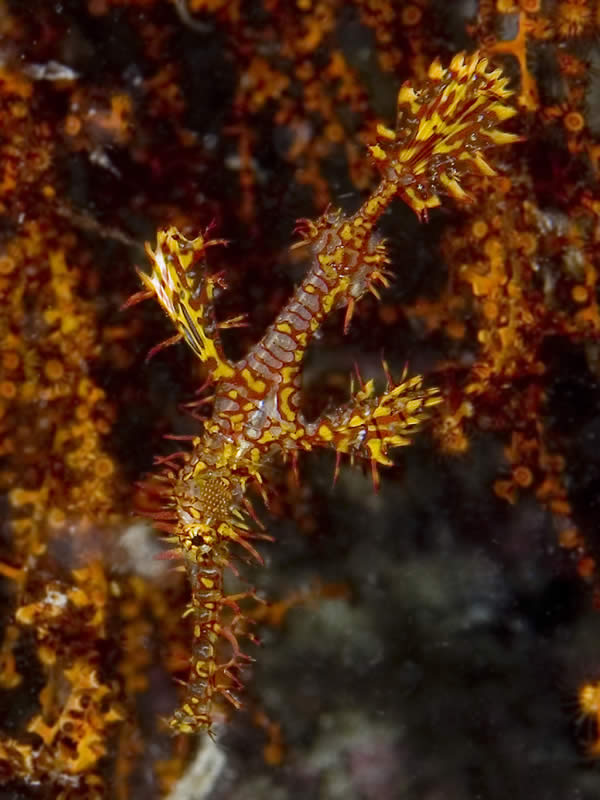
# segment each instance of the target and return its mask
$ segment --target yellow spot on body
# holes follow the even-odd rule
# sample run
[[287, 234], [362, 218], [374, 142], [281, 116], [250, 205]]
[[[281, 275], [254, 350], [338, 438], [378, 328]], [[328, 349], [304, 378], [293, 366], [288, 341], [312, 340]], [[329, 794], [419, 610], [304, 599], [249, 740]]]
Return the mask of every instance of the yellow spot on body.
[[428, 73], [429, 78], [439, 81], [443, 79], [445, 75], [445, 71], [442, 66], [439, 60], [437, 58], [430, 66]]
[[393, 462], [384, 454], [381, 440], [376, 438], [368, 440], [367, 447], [373, 460], [384, 465], [392, 465]]
[[241, 375], [249, 388], [258, 394], [263, 394], [266, 389], [266, 385], [264, 381], [260, 379], [255, 377], [250, 370], [246, 366], [242, 371]]
[[495, 169], [491, 167], [488, 163], [483, 157], [480, 152], [476, 152], [473, 160], [474, 160], [477, 166], [481, 173], [485, 176], [492, 177], [497, 174]]
[[433, 112], [430, 117], [425, 117], [420, 120], [419, 126], [415, 138], [419, 141], [426, 141], [431, 138], [433, 134], [443, 135], [447, 127], [438, 112]]
[[482, 133], [489, 138], [497, 145], [511, 144], [517, 142], [520, 138], [518, 135], [508, 132], [496, 129], [484, 131]]
[[386, 442], [388, 446], [405, 446], [411, 444], [411, 440], [398, 434], [394, 435], [386, 438]]
[[333, 440], [333, 433], [329, 427], [323, 424], [319, 427], [318, 432], [320, 436], [323, 440], [328, 442]]
[[323, 309], [325, 313], [329, 313], [333, 306], [336, 298], [337, 292], [331, 292], [325, 295], [324, 295], [322, 299], [322, 303]]
[[291, 383], [297, 374], [298, 371], [296, 367], [284, 366], [281, 371], [282, 380], [283, 384], [287, 384]]
[[365, 208], [367, 215], [372, 216], [377, 216], [381, 204], [378, 198], [376, 196], [367, 201]]
[[411, 414], [421, 408], [422, 404], [422, 400], [420, 399], [415, 399], [407, 401], [406, 408], [407, 412]]
[[289, 405], [289, 398], [296, 390], [294, 386], [287, 386], [281, 391], [279, 396], [280, 402], [280, 409], [284, 417], [289, 421], [294, 421], [296, 417], [295, 413]]
[[418, 96], [414, 88], [409, 85], [403, 85], [398, 94], [397, 102], [398, 106], [404, 105], [408, 105], [412, 113], [416, 113], [419, 109]]
[[513, 117], [517, 113], [515, 108], [498, 103], [494, 103], [490, 108], [494, 112], [497, 119], [502, 122]]
[[369, 151], [372, 157], [377, 160], [381, 161], [385, 161], [387, 159], [387, 155], [381, 146], [377, 145], [369, 145]]
[[351, 239], [353, 234], [351, 226], [347, 223], [342, 226], [339, 234], [341, 239], [345, 242], [347, 242]]
[[447, 175], [443, 174], [440, 177], [440, 181], [445, 188], [447, 192], [453, 196], [458, 199], [466, 199], [470, 196], [462, 188], [456, 179], [450, 179]]

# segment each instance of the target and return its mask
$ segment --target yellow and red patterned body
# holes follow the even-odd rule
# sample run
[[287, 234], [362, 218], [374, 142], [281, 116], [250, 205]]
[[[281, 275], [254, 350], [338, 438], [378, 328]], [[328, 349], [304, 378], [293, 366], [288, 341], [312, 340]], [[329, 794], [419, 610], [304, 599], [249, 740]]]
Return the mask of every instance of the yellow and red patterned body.
[[[477, 55], [456, 56], [447, 70], [434, 61], [427, 84], [418, 90], [405, 84], [399, 93], [397, 131], [378, 126], [379, 143], [369, 148], [382, 180], [355, 214], [327, 213], [315, 222], [303, 221], [300, 227], [311, 258], [307, 275], [259, 342], [236, 364], [225, 357], [212, 304], [218, 279], [207, 271], [206, 250], [213, 243], [201, 237], [189, 241], [173, 228], [159, 233], [155, 250], [147, 247], [153, 270], [141, 278], [171, 318], [177, 330], [204, 363], [214, 388], [214, 410], [178, 468], [169, 461], [157, 484], [164, 508], [157, 516], [183, 558], [193, 592], [189, 608], [194, 624], [191, 672], [184, 701], [170, 722], [173, 731], [188, 732], [211, 728], [220, 696], [239, 706], [233, 691], [240, 686], [238, 672], [246, 657], [238, 647], [238, 637], [247, 633], [236, 598], [224, 594], [223, 571], [231, 562], [231, 547], [238, 544], [260, 560], [250, 540], [266, 537], [253, 527], [246, 493], [252, 484], [262, 491], [264, 468], [275, 459], [325, 446], [339, 453], [370, 459], [375, 475], [378, 464], [390, 464], [388, 448], [406, 445], [441, 398], [436, 388], [424, 388], [422, 376], [403, 377], [396, 386], [389, 377], [384, 394], [376, 395], [372, 380], [359, 388], [346, 404], [309, 422], [301, 412], [301, 369], [308, 344], [329, 313], [346, 308], [345, 329], [349, 325], [355, 304], [368, 290], [378, 296], [377, 285], [389, 285], [385, 246], [375, 229], [379, 220], [394, 198], [400, 196], [423, 218], [439, 202], [438, 191], [464, 200], [468, 195], [459, 182], [470, 173], [495, 174], [481, 153], [491, 145], [512, 142], [519, 138], [494, 127], [515, 112], [502, 101], [510, 95], [499, 70], [488, 71], [486, 60]], [[229, 644], [230, 658], [222, 658], [220, 643]]]

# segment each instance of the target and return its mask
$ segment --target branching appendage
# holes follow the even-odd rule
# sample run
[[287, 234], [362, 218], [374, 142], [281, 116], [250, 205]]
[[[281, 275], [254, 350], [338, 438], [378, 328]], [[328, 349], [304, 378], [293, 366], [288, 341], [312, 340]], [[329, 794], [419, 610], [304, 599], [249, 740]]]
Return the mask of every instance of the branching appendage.
[[156, 249], [146, 248], [152, 264], [151, 275], [141, 275], [147, 290], [134, 299], [155, 295], [179, 332], [204, 364], [214, 387], [214, 407], [201, 436], [195, 438], [189, 451], [164, 459], [164, 471], [153, 485], [162, 507], [153, 515], [183, 561], [191, 586], [191, 600], [186, 614], [192, 617], [194, 631], [190, 675], [182, 705], [170, 722], [173, 732], [211, 731], [222, 697], [239, 707], [234, 691], [240, 687], [239, 671], [248, 659], [237, 642], [247, 629], [235, 597], [225, 595], [222, 575], [234, 556], [233, 550], [241, 548], [260, 561], [251, 540], [267, 537], [252, 523], [253, 511], [245, 495], [252, 484], [265, 496], [262, 477], [269, 462], [321, 446], [334, 449], [338, 456], [369, 459], [376, 479], [378, 465], [390, 464], [389, 448], [407, 445], [440, 399], [437, 389], [424, 387], [421, 375], [394, 382], [387, 370], [387, 385], [383, 395], [377, 395], [372, 381], [360, 385], [347, 404], [308, 422], [301, 409], [301, 366], [308, 343], [330, 312], [345, 308], [345, 330], [349, 326], [355, 305], [368, 290], [378, 296], [378, 286], [387, 286], [390, 278], [385, 247], [375, 229], [381, 216], [395, 197], [400, 196], [425, 220], [429, 209], [440, 204], [439, 192], [464, 200], [468, 197], [462, 183], [472, 172], [489, 176], [495, 173], [483, 155], [491, 146], [512, 143], [519, 138], [496, 127], [516, 112], [503, 102], [511, 95], [499, 70], [489, 71], [487, 61], [476, 54], [455, 56], [447, 70], [434, 61], [426, 84], [418, 89], [406, 84], [399, 90], [397, 130], [378, 126], [379, 142], [369, 150], [381, 173], [381, 182], [355, 214], [327, 213], [315, 222], [302, 221], [299, 226], [312, 263], [304, 279], [261, 340], [236, 364], [227, 360], [222, 349], [212, 300], [219, 279], [208, 271], [205, 255], [212, 242], [200, 237], [189, 241], [173, 228], [158, 234]]
[[399, 91], [396, 129], [392, 130], [380, 125], [377, 129], [379, 142], [370, 148], [371, 155], [378, 165], [386, 182], [394, 182], [398, 194], [423, 218], [427, 219], [428, 210], [440, 205], [439, 193], [448, 194], [462, 201], [470, 198], [461, 183], [471, 175], [495, 176], [496, 172], [483, 155], [493, 146], [513, 143], [522, 140], [518, 135], [500, 130], [497, 126], [517, 113], [515, 108], [504, 102], [514, 94], [506, 88], [508, 81], [499, 69], [488, 70], [488, 61], [477, 53], [467, 56], [458, 53], [445, 70], [436, 59], [429, 68], [428, 81], [424, 86], [414, 88], [406, 82]]

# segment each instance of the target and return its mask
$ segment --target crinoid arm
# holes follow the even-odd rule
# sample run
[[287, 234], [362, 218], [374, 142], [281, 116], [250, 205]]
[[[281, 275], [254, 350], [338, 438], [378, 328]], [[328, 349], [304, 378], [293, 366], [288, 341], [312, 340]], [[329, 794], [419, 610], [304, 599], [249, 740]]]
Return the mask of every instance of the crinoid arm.
[[369, 459], [375, 464], [389, 465], [393, 464], [388, 454], [389, 448], [409, 445], [414, 435], [428, 418], [430, 409], [441, 402], [441, 397], [437, 388], [423, 386], [423, 376], [417, 375], [407, 379], [405, 373], [397, 385], [388, 377], [386, 390], [378, 396], [372, 379], [363, 384], [348, 403], [335, 411], [324, 414], [310, 426], [305, 442], [310, 446], [318, 445], [331, 447], [339, 453]]
[[426, 219], [428, 210], [440, 205], [440, 192], [461, 200], [469, 200], [469, 195], [463, 184], [469, 175], [493, 176], [497, 173], [483, 155], [494, 146], [513, 143], [522, 140], [518, 135], [501, 130], [498, 126], [516, 114], [516, 110], [506, 102], [513, 93], [507, 89], [508, 80], [499, 69], [491, 69], [488, 60], [478, 52], [468, 55], [459, 52], [445, 69], [437, 59], [429, 68], [427, 81], [419, 87], [407, 82], [401, 87], [398, 97], [396, 129], [392, 130], [383, 125], [377, 125], [378, 142], [369, 148], [370, 154], [383, 176], [383, 184], [392, 183], [397, 192], [420, 217]]
[[212, 379], [216, 380], [233, 374], [233, 369], [223, 354], [219, 333], [219, 328], [214, 311], [214, 290], [219, 284], [219, 277], [208, 273], [205, 255], [207, 247], [221, 242], [214, 240], [207, 240], [201, 235], [188, 241], [176, 228], [172, 227], [158, 232], [155, 250], [147, 243], [146, 250], [152, 265], [151, 275], [140, 272], [141, 278], [148, 290], [152, 292], [171, 319], [177, 330], [200, 359], [206, 364]]

